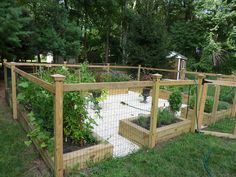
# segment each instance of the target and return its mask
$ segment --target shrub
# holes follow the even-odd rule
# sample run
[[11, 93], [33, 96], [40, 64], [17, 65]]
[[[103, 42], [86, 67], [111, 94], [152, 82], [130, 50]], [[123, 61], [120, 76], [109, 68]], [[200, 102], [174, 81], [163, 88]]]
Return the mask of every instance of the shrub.
[[[87, 93], [85, 97], [84, 94], [86, 93], [76, 92], [64, 92], [64, 97], [63, 124], [63, 133], [65, 140], [69, 140], [70, 142], [82, 145], [86, 143], [91, 143], [95, 141], [94, 137], [92, 136], [92, 132], [93, 126], [97, 123], [89, 115], [86, 106], [88, 102], [94, 102], [94, 100], [91, 93]], [[53, 95], [47, 91], [43, 89], [37, 85], [25, 79], [21, 79], [19, 82], [19, 89], [18, 100], [25, 105], [28, 110], [33, 112], [33, 114], [35, 117], [35, 122], [41, 126], [43, 131], [49, 132], [50, 136], [53, 137]], [[52, 78], [49, 76], [55, 73], [65, 75], [65, 83], [91, 82], [95, 82], [94, 76], [88, 72], [86, 65], [82, 65], [81, 78], [78, 78], [74, 72], [74, 71], [64, 68], [54, 68], [50, 70], [42, 70], [35, 75], [48, 82], [52, 82]]]
[[182, 96], [180, 91], [177, 90], [173, 92], [170, 96], [168, 100], [170, 105], [170, 110], [174, 112], [175, 112], [179, 111], [182, 104]]
[[[164, 125], [168, 125], [175, 122], [176, 120], [175, 114], [171, 111], [170, 112], [169, 108], [165, 108], [163, 109], [159, 109], [158, 114], [158, 118], [157, 127], [163, 126]], [[138, 119], [134, 122], [140, 126], [145, 128], [148, 129], [150, 128], [150, 116], [141, 114], [141, 115], [138, 116]]]
[[175, 114], [167, 108], [163, 108], [165, 109], [159, 109], [158, 125], [158, 127], [164, 125], [168, 125], [172, 123], [176, 120]]
[[227, 102], [231, 104], [233, 103], [234, 94], [235, 92], [235, 88], [231, 87], [227, 87], [221, 86], [220, 95], [220, 96], [219, 100], [222, 101]]
[[[209, 113], [211, 113], [213, 108], [214, 100], [213, 98], [209, 98], [209, 96], [206, 100], [204, 111], [204, 112]], [[194, 96], [193, 95], [190, 99], [190, 104], [189, 102], [190, 109], [194, 109], [194, 108], [196, 101], [196, 97]]]
[[218, 107], [218, 111], [223, 110], [225, 110], [229, 108], [230, 106], [230, 104], [229, 103], [220, 101]]

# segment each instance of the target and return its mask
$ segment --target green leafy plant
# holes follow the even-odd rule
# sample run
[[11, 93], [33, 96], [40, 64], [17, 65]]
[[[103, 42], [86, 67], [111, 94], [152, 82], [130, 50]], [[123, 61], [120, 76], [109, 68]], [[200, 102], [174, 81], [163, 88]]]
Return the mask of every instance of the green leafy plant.
[[[63, 132], [65, 140], [67, 140], [73, 143], [78, 144], [82, 146], [87, 143], [91, 143], [95, 142], [95, 138], [93, 137], [92, 132], [93, 127], [96, 123], [93, 118], [89, 116], [86, 105], [90, 102], [96, 103], [91, 93], [89, 92], [65, 92], [64, 95], [63, 128], [64, 126]], [[32, 111], [35, 118], [34, 123], [40, 125], [40, 129], [38, 129], [30, 133], [29, 136], [33, 138], [39, 136], [44, 130], [52, 139], [53, 135], [53, 95], [47, 91], [27, 80], [21, 79], [19, 82], [19, 88], [18, 101], [24, 105], [28, 111]], [[41, 70], [34, 75], [48, 82], [52, 82], [51, 75], [55, 73], [66, 76], [64, 83], [94, 82], [95, 81], [94, 77], [87, 69], [86, 65], [82, 65], [81, 74], [81, 78], [77, 77], [74, 71], [63, 67], [59, 68], [54, 68], [50, 70]], [[99, 110], [95, 113], [99, 114]], [[47, 140], [45, 143], [48, 144]]]
[[173, 92], [170, 96], [168, 100], [170, 105], [170, 110], [174, 112], [175, 112], [179, 111], [182, 104], [182, 99], [181, 92], [177, 90]]
[[165, 108], [163, 109], [159, 109], [158, 124], [158, 126], [167, 125], [171, 124], [171, 123], [175, 122], [176, 118], [175, 114], [174, 112], [169, 110], [169, 108]]
[[[157, 127], [161, 127], [162, 126], [171, 124], [177, 121], [175, 120], [177, 119], [174, 113], [173, 112], [168, 109], [170, 108], [165, 108], [163, 109], [158, 109], [158, 116]], [[149, 115], [145, 115], [141, 114], [142, 115], [139, 115], [137, 120], [134, 121], [135, 123], [144, 128], [149, 129], [150, 127], [150, 117]]]

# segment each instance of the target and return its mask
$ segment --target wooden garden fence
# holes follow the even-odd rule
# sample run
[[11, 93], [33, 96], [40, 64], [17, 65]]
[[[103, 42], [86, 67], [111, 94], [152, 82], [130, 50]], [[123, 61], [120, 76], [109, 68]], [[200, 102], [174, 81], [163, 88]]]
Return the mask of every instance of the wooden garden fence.
[[[198, 123], [201, 127], [202, 114], [204, 107], [204, 103], [206, 96], [207, 84], [202, 84], [204, 79], [205, 75], [218, 76], [214, 74], [190, 72], [186, 71], [185, 70], [181, 71], [181, 78], [184, 79], [184, 75], [187, 73], [197, 75], [197, 82], [193, 80], [165, 80], [161, 80], [162, 76], [163, 75], [157, 74], [152, 75], [153, 81], [140, 81], [140, 74], [142, 69], [149, 70], [157, 71], [174, 72], [179, 72], [175, 70], [169, 70], [163, 69], [142, 67], [141, 65], [137, 66], [112, 66], [108, 64], [103, 66], [99, 65], [89, 65], [90, 68], [102, 68], [108, 71], [113, 68], [122, 68], [137, 69], [137, 81], [120, 82], [96, 83], [89, 83], [67, 84], [64, 83], [65, 76], [57, 74], [51, 75], [55, 83], [50, 83], [43, 80], [18, 68], [22, 66], [39, 67], [55, 67], [62, 66], [74, 68], [79, 68], [81, 65], [57, 64], [51, 64], [29, 63], [20, 63], [10, 62], [4, 61], [4, 73], [5, 85], [8, 89], [7, 74], [7, 69], [11, 69], [11, 87], [13, 119], [18, 119], [17, 110], [17, 91], [16, 86], [17, 78], [16, 76], [17, 74], [30, 81], [45, 89], [50, 92], [54, 95], [54, 162], [48, 162], [49, 166], [54, 169], [54, 173], [56, 177], [63, 177], [63, 134], [63, 96], [64, 92], [80, 91], [94, 89], [92, 90], [101, 89], [115, 89], [138, 88], [151, 87], [153, 91], [152, 92], [152, 96], [151, 119], [150, 123], [149, 146], [151, 148], [155, 147], [156, 135], [156, 129], [158, 110], [158, 102], [160, 90], [160, 86], [170, 86], [193, 85], [198, 85], [198, 111], [195, 106], [194, 110], [198, 116]], [[214, 84], [219, 85], [236, 86], [236, 82], [230, 81], [210, 81]], [[197, 122], [196, 121], [196, 116], [191, 121], [191, 131], [195, 131]], [[234, 109], [232, 109], [232, 115], [235, 115], [236, 105], [236, 96], [234, 102]], [[234, 76], [219, 75], [222, 77], [229, 78]], [[218, 89], [215, 97], [218, 97], [219, 91]], [[214, 108], [218, 105], [214, 105]]]

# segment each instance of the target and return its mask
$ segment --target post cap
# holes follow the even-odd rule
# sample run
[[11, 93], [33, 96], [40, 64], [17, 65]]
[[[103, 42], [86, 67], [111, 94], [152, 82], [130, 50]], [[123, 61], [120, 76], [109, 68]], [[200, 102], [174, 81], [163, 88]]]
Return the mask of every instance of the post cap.
[[154, 80], [159, 79], [163, 76], [160, 74], [152, 74], [153, 81]]
[[53, 74], [55, 75], [51, 75], [51, 76], [54, 80], [55, 81], [64, 81], [65, 77], [64, 75], [58, 74]]
[[197, 77], [198, 75], [198, 78], [205, 78], [206, 77], [205, 74], [202, 73], [198, 73]]
[[7, 59], [3, 59], [3, 62], [6, 63], [7, 61]]

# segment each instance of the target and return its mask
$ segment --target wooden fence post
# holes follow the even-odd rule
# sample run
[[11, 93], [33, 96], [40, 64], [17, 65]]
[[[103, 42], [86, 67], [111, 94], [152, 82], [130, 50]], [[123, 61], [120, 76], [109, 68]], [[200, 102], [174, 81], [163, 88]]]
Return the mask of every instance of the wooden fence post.
[[64, 64], [63, 64], [66, 69], [67, 66], [67, 61], [64, 61]]
[[201, 129], [204, 115], [205, 101], [206, 103], [207, 94], [208, 86], [209, 85], [205, 84], [203, 86], [202, 96], [200, 95], [201, 97], [199, 110], [198, 117], [198, 128]]
[[16, 76], [15, 67], [15, 63], [13, 62], [11, 62], [11, 73], [12, 89], [12, 105], [13, 115], [13, 119], [17, 119], [17, 102], [16, 87]]
[[7, 59], [2, 60], [5, 62], [3, 62], [4, 66], [4, 79], [5, 87], [5, 91], [8, 87], [8, 83], [7, 78], [8, 80], [7, 70], [7, 66], [5, 64], [7, 63]]
[[182, 80], [186, 79], [185, 78], [186, 69], [184, 68], [182, 68], [180, 72], [180, 79]]
[[149, 141], [149, 148], [153, 148], [155, 146], [156, 138], [157, 123], [158, 115], [158, 102], [159, 96], [160, 84], [160, 80], [162, 76], [163, 75], [158, 74], [154, 74], [153, 77], [153, 81], [154, 83], [152, 93], [152, 103], [150, 120], [150, 124]]
[[51, 76], [54, 80], [55, 91], [54, 100], [54, 144], [54, 169], [55, 177], [63, 177], [63, 92], [64, 94], [63, 87], [63, 82], [65, 78], [65, 76], [57, 74]]
[[198, 90], [197, 88], [198, 93], [198, 97], [196, 98], [197, 100], [197, 106], [196, 103], [194, 107], [194, 111], [195, 115], [192, 117], [192, 121], [191, 130], [193, 132], [195, 132], [196, 126], [196, 117], [197, 119], [196, 115], [197, 117], [199, 112], [200, 101], [202, 93], [202, 86], [203, 80], [205, 77], [205, 75], [200, 73], [200, 74], [197, 75], [198, 79]]
[[141, 68], [141, 65], [138, 65], [138, 69], [137, 80], [140, 81]]
[[233, 100], [233, 104], [231, 110], [231, 117], [235, 117], [236, 115], [236, 91], [235, 89], [234, 99]]
[[110, 63], [107, 63], [107, 73], [110, 73]]
[[220, 91], [220, 85], [216, 85], [215, 88], [214, 102], [212, 112], [212, 121], [211, 119], [212, 123], [214, 123], [215, 125], [216, 119], [216, 114], [218, 110], [219, 101]]

